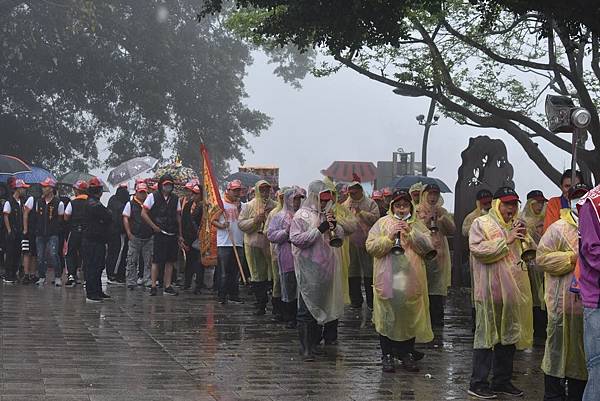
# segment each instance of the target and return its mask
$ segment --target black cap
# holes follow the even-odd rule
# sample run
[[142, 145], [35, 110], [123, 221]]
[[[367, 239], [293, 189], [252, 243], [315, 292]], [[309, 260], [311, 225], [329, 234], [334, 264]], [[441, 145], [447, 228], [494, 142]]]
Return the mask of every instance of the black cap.
[[162, 185], [167, 182], [169, 182], [172, 184], [174, 184], [174, 178], [169, 174], [165, 174], [161, 176], [159, 180], [159, 184]]
[[440, 187], [436, 184], [427, 184], [424, 190], [424, 192], [435, 192], [439, 193], [441, 192]]
[[530, 191], [527, 195], [527, 200], [532, 199], [537, 200], [535, 201], [546, 202], [547, 200], [542, 191], [538, 190], [532, 190], [534, 191]]
[[407, 202], [412, 202], [412, 198], [408, 190], [403, 188], [401, 189], [395, 189], [393, 193], [392, 194], [392, 199], [391, 204], [392, 204], [397, 201], [403, 199], [409, 201]]
[[582, 183], [578, 183], [570, 188], [568, 194], [569, 201], [570, 200], [579, 198], [586, 194], [589, 190], [589, 189], [586, 185]]
[[483, 190], [478, 191], [476, 195], [476, 200], [490, 199], [490, 201], [493, 197], [493, 196], [492, 192], [486, 189], [481, 189]]
[[499, 199], [501, 202], [506, 203], [510, 202], [519, 201], [519, 197], [517, 193], [512, 188], [508, 187], [502, 187], [498, 189], [494, 195], [494, 199]]

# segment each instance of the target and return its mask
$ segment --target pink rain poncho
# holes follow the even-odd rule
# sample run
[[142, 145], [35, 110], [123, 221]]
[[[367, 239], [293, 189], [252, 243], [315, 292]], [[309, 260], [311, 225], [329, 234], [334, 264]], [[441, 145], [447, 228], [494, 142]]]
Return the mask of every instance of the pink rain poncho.
[[[356, 228], [350, 236], [349, 251], [350, 256], [349, 277], [372, 277], [373, 273], [372, 258], [366, 251], [365, 244], [369, 231], [373, 225], [380, 217], [379, 209], [376, 203], [371, 199], [364, 195], [364, 190], [361, 200], [355, 201], [350, 197], [342, 204], [352, 213], [356, 220], [357, 224]], [[352, 209], [358, 209], [360, 213], [354, 214]]]
[[452, 235], [455, 231], [455, 226], [453, 218], [443, 206], [443, 199], [440, 195], [436, 205], [432, 206], [428, 204], [427, 199], [428, 192], [423, 189], [417, 209], [417, 214], [419, 218], [424, 225], [428, 226], [430, 222], [428, 216], [436, 214], [439, 231], [431, 236], [438, 253], [436, 258], [426, 262], [429, 295], [447, 296], [448, 288], [451, 284], [451, 261], [449, 245], [447, 235]]
[[537, 252], [537, 264], [545, 271], [545, 300], [547, 307], [548, 317], [547, 336], [544, 357], [542, 363], [542, 370], [548, 375], [560, 378], [571, 378], [581, 380], [588, 380], [583, 342], [583, 305], [579, 294], [574, 293], [569, 290], [572, 282], [575, 266], [572, 262], [572, 257], [578, 254], [578, 241], [577, 224], [573, 218], [569, 209], [562, 209], [561, 214], [561, 219], [551, 225], [546, 231], [540, 240]]
[[520, 241], [514, 241], [511, 245], [507, 244], [507, 237], [514, 221], [505, 222], [499, 211], [500, 200], [494, 200], [490, 213], [474, 220], [469, 233], [469, 246], [472, 257], [472, 265], [474, 285], [473, 295], [476, 312], [476, 328], [474, 336], [474, 349], [490, 349], [496, 344], [510, 345], [515, 344], [518, 350], [531, 347], [533, 339], [533, 324], [531, 290], [526, 264], [521, 260], [522, 247]]
[[[302, 206], [295, 214], [290, 227], [290, 239], [292, 243], [292, 249], [298, 289], [307, 307], [311, 314], [320, 325], [337, 319], [342, 315], [344, 306], [342, 288], [341, 255], [341, 248], [332, 248], [329, 244], [330, 237], [328, 232], [321, 234], [317, 227], [325, 219], [324, 212], [320, 207], [319, 194], [330, 189], [321, 181], [314, 181], [309, 186], [307, 196]], [[334, 229], [337, 236], [343, 239], [344, 231], [339, 225]]]
[[304, 192], [300, 187], [294, 187], [285, 189], [283, 193], [283, 204], [282, 209], [275, 214], [270, 221], [267, 236], [274, 246], [281, 286], [281, 297], [284, 302], [289, 302], [296, 299], [296, 285], [294, 263], [292, 252], [292, 246], [290, 240], [290, 229], [293, 217], [295, 213], [293, 206], [294, 198], [298, 196], [304, 196]]
[[[259, 282], [268, 281], [271, 267], [270, 245], [264, 233], [259, 232], [264, 224], [255, 221], [255, 217], [265, 211], [274, 209], [276, 205], [271, 199], [262, 199], [260, 195], [259, 187], [264, 184], [268, 184], [266, 181], [262, 180], [256, 183], [255, 190], [255, 198], [243, 207], [239, 217], [238, 224], [240, 230], [244, 232], [244, 243], [245, 253], [253, 282]], [[265, 225], [264, 231], [267, 230]]]
[[[273, 282], [272, 291], [272, 296], [275, 298], [281, 298], [281, 287], [280, 280], [278, 263], [277, 248], [276, 244], [271, 242], [269, 247], [270, 251], [271, 261], [271, 269], [269, 273], [269, 279]], [[270, 224], [275, 215], [281, 211], [283, 207], [283, 193], [287, 188], [283, 187], [277, 193], [277, 197], [276, 206], [268, 215], [265, 221], [265, 234], [268, 238], [268, 228]]]
[[390, 252], [394, 243], [389, 237], [397, 219], [390, 214], [377, 221], [370, 231], [366, 243], [367, 250], [374, 258], [374, 281], [373, 322], [378, 333], [395, 341], [403, 341], [415, 338], [419, 344], [433, 340], [429, 311], [429, 302], [427, 286], [427, 280], [423, 256], [434, 249], [428, 229], [414, 217], [407, 221], [411, 229], [410, 234], [401, 238], [401, 243], [405, 251], [404, 255], [395, 255]]

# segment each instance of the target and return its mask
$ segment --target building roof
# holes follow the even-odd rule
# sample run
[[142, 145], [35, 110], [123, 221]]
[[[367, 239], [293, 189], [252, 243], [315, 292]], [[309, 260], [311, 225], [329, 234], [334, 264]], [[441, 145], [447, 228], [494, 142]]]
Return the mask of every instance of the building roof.
[[336, 181], [350, 182], [354, 181], [354, 175], [358, 176], [362, 182], [373, 182], [376, 178], [376, 167], [372, 162], [352, 161], [335, 161], [326, 169], [321, 171], [322, 174], [332, 178]]

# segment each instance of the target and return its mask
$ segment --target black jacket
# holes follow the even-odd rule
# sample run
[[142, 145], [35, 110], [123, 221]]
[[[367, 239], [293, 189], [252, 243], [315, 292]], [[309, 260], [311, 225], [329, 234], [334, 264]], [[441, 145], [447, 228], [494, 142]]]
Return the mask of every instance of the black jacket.
[[100, 201], [99, 199], [93, 197], [89, 197], [87, 203], [85, 228], [83, 234], [84, 239], [94, 242], [107, 243], [110, 237], [110, 227], [113, 219], [112, 214]]

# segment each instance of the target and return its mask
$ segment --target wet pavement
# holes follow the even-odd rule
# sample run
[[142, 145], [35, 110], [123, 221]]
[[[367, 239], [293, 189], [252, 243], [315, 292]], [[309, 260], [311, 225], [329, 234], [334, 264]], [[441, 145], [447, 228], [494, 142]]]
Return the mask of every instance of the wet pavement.
[[[369, 321], [368, 312], [347, 309], [339, 329], [339, 345], [326, 348], [328, 354], [313, 363], [304, 363], [298, 359], [297, 333], [271, 321], [271, 315], [256, 318], [251, 315], [251, 305], [220, 305], [208, 291], [196, 296], [184, 292], [178, 297], [149, 297], [147, 292], [110, 286], [107, 291], [114, 298], [101, 304], [85, 304], [82, 289], [25, 286], [0, 284], [0, 400], [112, 401], [199, 400], [468, 400], [467, 390], [471, 364], [470, 310], [464, 293], [454, 293], [449, 299], [445, 328], [437, 333], [434, 343], [420, 346], [427, 356], [420, 362], [421, 373], [406, 373], [400, 369], [394, 374], [382, 374], [377, 336]], [[539, 368], [544, 347], [537, 346], [532, 352], [517, 352], [514, 383], [525, 390], [525, 400], [541, 400], [543, 395], [543, 375]]]

